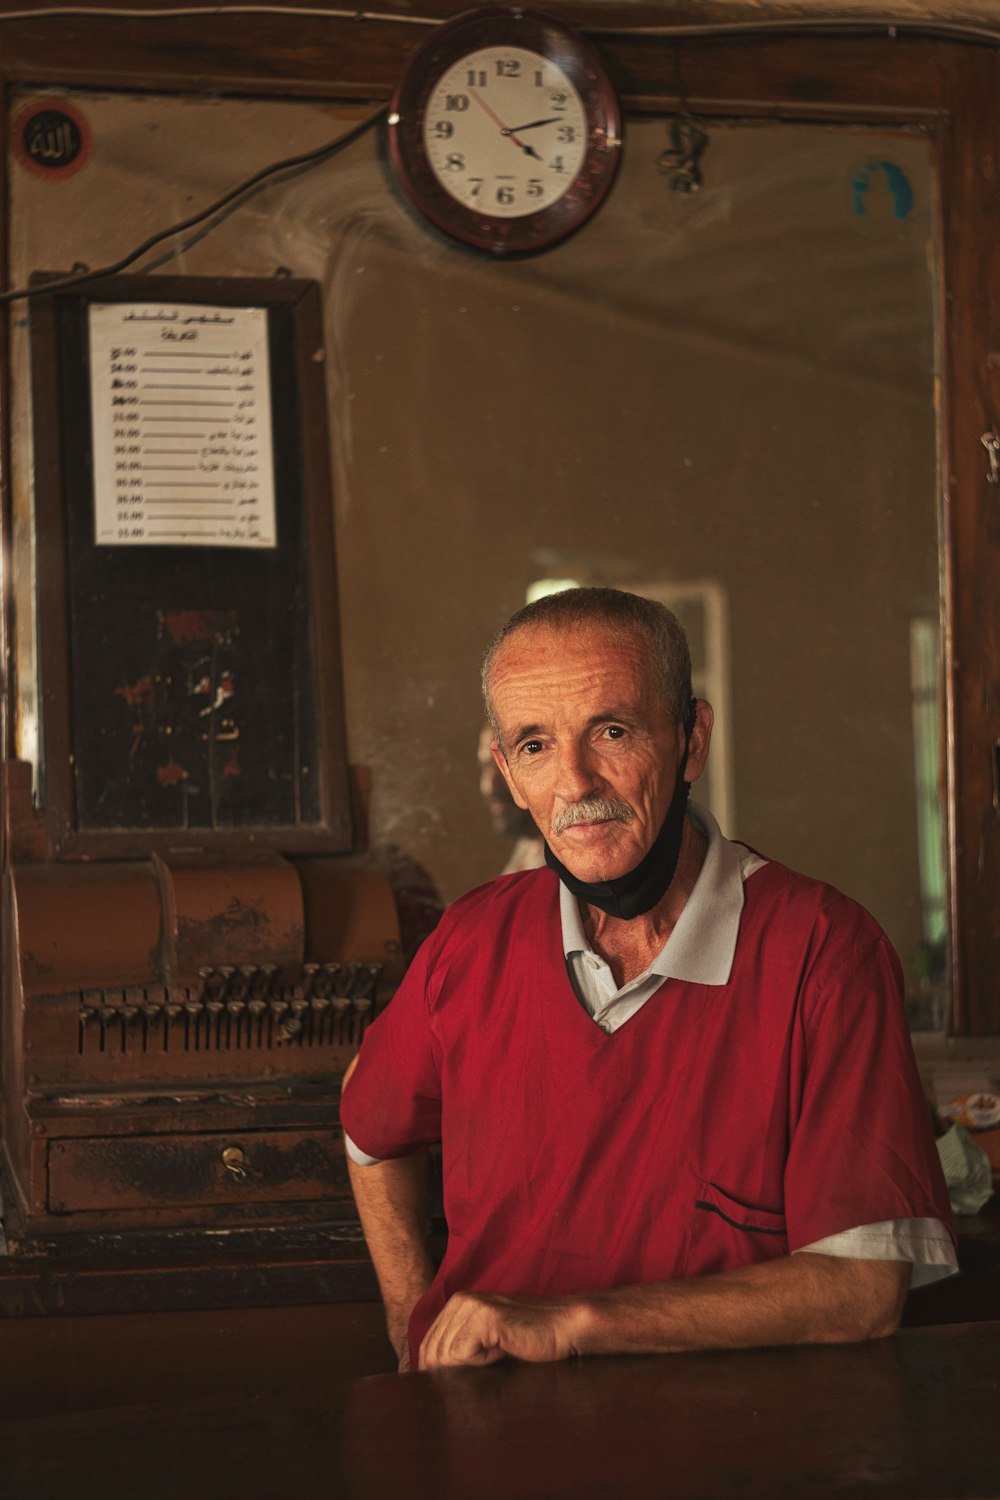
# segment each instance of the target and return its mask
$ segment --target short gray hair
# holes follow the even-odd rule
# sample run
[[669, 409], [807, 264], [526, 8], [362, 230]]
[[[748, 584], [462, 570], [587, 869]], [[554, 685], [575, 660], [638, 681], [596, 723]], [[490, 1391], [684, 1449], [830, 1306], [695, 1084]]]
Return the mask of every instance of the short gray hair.
[[541, 626], [568, 631], [581, 624], [605, 626], [612, 634], [639, 635], [648, 641], [660, 691], [671, 720], [680, 726], [688, 719], [692, 697], [690, 652], [684, 632], [676, 616], [663, 604], [619, 589], [599, 587], [577, 587], [550, 594], [521, 608], [510, 617], [491, 642], [482, 665], [482, 686], [487, 715], [499, 742], [500, 730], [491, 695], [492, 676], [500, 653], [511, 636], [526, 627]]

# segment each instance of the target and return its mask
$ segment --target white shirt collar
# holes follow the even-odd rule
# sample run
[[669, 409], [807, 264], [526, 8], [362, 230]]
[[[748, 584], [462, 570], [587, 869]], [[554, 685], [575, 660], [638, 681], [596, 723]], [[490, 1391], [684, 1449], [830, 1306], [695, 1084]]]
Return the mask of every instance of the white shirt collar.
[[[709, 839], [703, 867], [674, 929], [647, 972], [695, 984], [724, 985], [730, 977], [744, 899], [744, 881], [767, 861], [748, 849], [725, 838], [710, 811], [689, 802], [688, 814], [697, 829]], [[579, 903], [566, 886], [560, 883], [560, 911], [564, 952], [567, 958], [574, 952], [592, 952], [585, 935]]]

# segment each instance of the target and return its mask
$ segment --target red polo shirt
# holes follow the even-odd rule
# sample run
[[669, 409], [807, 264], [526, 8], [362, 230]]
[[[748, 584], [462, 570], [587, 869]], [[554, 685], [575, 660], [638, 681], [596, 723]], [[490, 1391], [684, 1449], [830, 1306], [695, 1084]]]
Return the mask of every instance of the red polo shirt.
[[343, 1126], [361, 1150], [379, 1158], [399, 1156], [441, 1139], [449, 1249], [431, 1287], [414, 1310], [410, 1330], [412, 1352], [454, 1290], [557, 1294], [708, 1274], [783, 1255], [855, 1226], [911, 1217], [950, 1220], [948, 1201], [904, 1018], [898, 960], [879, 926], [862, 908], [830, 887], [770, 862], [749, 877], [730, 980], [719, 987], [669, 979], [627, 1023], [609, 1036], [582, 1009], [570, 985], [562, 952], [557, 878], [546, 869], [501, 878], [457, 901], [424, 945], [394, 1000], [369, 1030], [342, 1105]]

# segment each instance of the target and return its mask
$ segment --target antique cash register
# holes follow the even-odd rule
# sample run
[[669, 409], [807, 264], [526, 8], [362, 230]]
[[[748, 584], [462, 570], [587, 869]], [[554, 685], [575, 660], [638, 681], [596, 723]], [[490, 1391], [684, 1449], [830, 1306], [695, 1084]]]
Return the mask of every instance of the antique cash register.
[[[30, 306], [39, 754], [6, 760], [2, 1029], [3, 1219], [7, 1256], [163, 1253], [172, 1246], [289, 1244], [308, 1227], [331, 1235], [355, 1233], [338, 1124], [339, 1082], [367, 1024], [401, 977], [403, 963], [394, 901], [387, 879], [365, 858], [345, 755], [320, 306], [317, 286], [304, 281], [125, 277], [39, 294]], [[15, 607], [31, 608], [19, 577]]]

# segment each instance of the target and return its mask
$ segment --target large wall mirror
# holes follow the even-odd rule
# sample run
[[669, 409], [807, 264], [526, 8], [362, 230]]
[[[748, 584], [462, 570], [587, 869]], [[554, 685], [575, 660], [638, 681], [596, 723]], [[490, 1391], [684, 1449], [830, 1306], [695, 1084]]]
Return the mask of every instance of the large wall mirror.
[[[702, 115], [708, 137], [699, 192], [678, 191], [666, 160], [669, 118], [647, 98], [627, 113], [623, 168], [609, 200], [583, 232], [545, 255], [505, 265], [443, 243], [414, 218], [392, 186], [375, 131], [325, 166], [285, 175], [211, 230], [145, 262], [153, 274], [313, 277], [322, 286], [350, 759], [372, 769], [371, 844], [422, 869], [445, 902], [503, 868], [511, 851], [480, 791], [478, 661], [492, 631], [533, 592], [568, 580], [639, 588], [674, 606], [690, 628], [700, 689], [715, 702], [719, 726], [705, 795], [728, 833], [856, 895], [885, 925], [903, 957], [913, 1026], [944, 1030], [949, 996], [948, 766], [942, 669], [940, 217], [937, 138], [918, 124]], [[86, 169], [54, 186], [10, 160], [12, 280], [81, 260], [97, 265], [274, 159], [318, 146], [370, 112], [370, 106], [73, 90], [94, 144]], [[22, 317], [13, 328], [14, 556], [19, 595], [32, 569], [27, 337]], [[32, 759], [36, 681], [30, 608], [18, 607], [19, 752]], [[7, 102], [12, 113], [33, 96], [21, 88]]]

